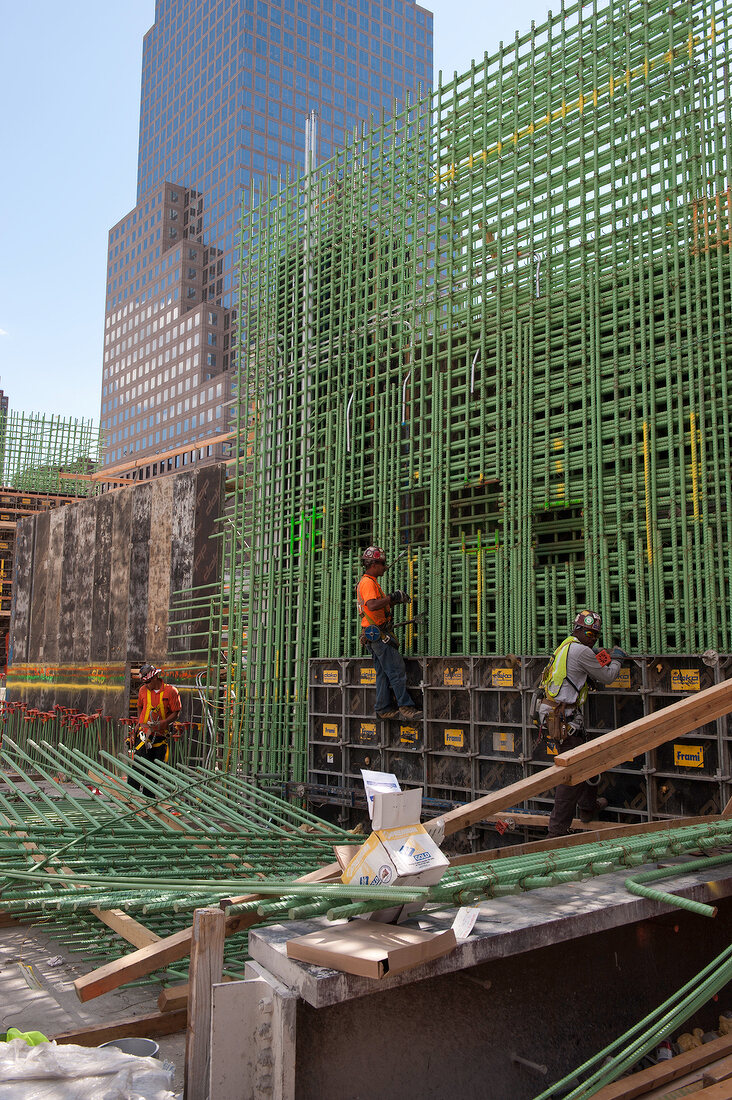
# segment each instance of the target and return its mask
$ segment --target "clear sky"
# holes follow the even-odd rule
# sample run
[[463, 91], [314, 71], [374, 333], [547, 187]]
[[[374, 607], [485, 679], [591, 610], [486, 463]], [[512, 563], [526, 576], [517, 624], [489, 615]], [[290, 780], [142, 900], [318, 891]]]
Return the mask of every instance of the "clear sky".
[[[154, 0], [72, 0], [63, 6], [55, 0], [0, 0], [0, 165], [0, 385], [9, 396], [11, 409], [99, 420], [107, 233], [135, 204], [142, 37], [154, 20]], [[542, 24], [547, 8], [522, 0], [508, 5], [478, 0], [438, 0], [423, 5], [434, 12], [435, 79], [440, 68], [445, 79], [470, 67], [471, 58], [494, 52], [500, 40], [511, 41], [516, 30], [527, 31], [532, 18]]]

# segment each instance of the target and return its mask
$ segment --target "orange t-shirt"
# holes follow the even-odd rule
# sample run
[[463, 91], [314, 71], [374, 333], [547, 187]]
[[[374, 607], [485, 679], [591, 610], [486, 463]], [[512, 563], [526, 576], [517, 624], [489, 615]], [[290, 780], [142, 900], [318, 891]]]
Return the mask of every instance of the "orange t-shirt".
[[[373, 625], [383, 626], [387, 620], [386, 609], [375, 611], [366, 608], [366, 604], [369, 600], [383, 598], [385, 594], [375, 578], [368, 575], [363, 575], [357, 587], [357, 599], [358, 609], [362, 616], [361, 623], [363, 628]], [[369, 618], [365, 615], [365, 608], [368, 612]]]
[[181, 710], [181, 700], [177, 689], [172, 685], [164, 683], [160, 691], [155, 691], [144, 685], [140, 687], [138, 695], [138, 718], [144, 722], [147, 704], [149, 696], [151, 704], [149, 717], [153, 719], [160, 719], [160, 701], [162, 696], [164, 716], [166, 717]]

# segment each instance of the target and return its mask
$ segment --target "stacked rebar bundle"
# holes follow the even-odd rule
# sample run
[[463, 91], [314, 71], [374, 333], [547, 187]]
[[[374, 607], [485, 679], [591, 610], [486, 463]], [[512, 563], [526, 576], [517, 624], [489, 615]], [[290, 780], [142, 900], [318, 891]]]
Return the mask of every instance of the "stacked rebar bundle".
[[726, 67], [731, 35], [729, 4], [690, 0], [672, 8], [655, 0], [567, 6], [404, 111], [352, 140], [331, 162], [251, 203], [243, 213], [240, 376], [231, 501], [224, 534], [224, 575], [232, 580], [218, 610], [218, 667], [225, 681], [227, 754], [245, 767], [304, 777], [307, 657], [356, 654], [359, 625], [353, 600], [362, 550], [371, 542], [407, 554], [393, 578], [427, 619], [402, 633], [407, 652], [436, 655], [547, 652], [563, 637], [578, 605], [601, 608], [605, 640], [635, 653], [730, 651], [732, 612], [732, 469], [728, 335], [732, 333], [729, 150], [732, 124]]

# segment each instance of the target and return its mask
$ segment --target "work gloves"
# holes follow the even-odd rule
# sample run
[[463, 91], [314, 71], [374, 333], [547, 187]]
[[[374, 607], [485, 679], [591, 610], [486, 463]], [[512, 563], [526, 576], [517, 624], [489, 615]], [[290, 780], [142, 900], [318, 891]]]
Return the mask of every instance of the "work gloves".
[[411, 598], [405, 590], [397, 590], [394, 592], [389, 594], [389, 600], [391, 605], [394, 606], [400, 604], [407, 604], [411, 602]]
[[621, 660], [627, 658], [627, 653], [619, 647], [615, 646], [612, 650], [611, 655], [614, 660]]

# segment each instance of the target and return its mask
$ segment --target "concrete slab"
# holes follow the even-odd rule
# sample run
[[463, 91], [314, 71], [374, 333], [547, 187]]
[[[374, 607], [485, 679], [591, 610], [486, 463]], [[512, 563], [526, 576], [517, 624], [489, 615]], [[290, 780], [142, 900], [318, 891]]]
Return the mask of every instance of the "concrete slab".
[[[0, 929], [0, 1033], [14, 1026], [22, 1030], [37, 1030], [49, 1037], [62, 1032], [157, 1012], [157, 997], [161, 987], [156, 984], [114, 991], [85, 1005], [80, 1002], [73, 987], [73, 981], [91, 968], [82, 953], [74, 954], [66, 950], [39, 926], [18, 925]], [[161, 1058], [169, 1061], [176, 1067], [175, 1088], [182, 1093], [185, 1049], [185, 1032], [157, 1038]]]
[[[546, 888], [504, 898], [485, 901], [471, 937], [446, 956], [402, 974], [372, 980], [288, 959], [286, 953], [287, 940], [330, 925], [326, 918], [252, 930], [249, 934], [249, 949], [252, 957], [311, 1006], [318, 1008], [385, 991], [534, 950], [627, 925], [674, 911], [676, 907], [632, 896], [623, 885], [630, 872], [620, 871], [576, 884]], [[658, 885], [684, 897], [712, 904], [732, 895], [732, 871], [709, 882], [709, 871], [688, 874]], [[420, 913], [412, 924], [438, 933], [451, 925], [456, 911], [451, 909]], [[633, 874], [659, 867], [659, 863], [633, 869]]]

